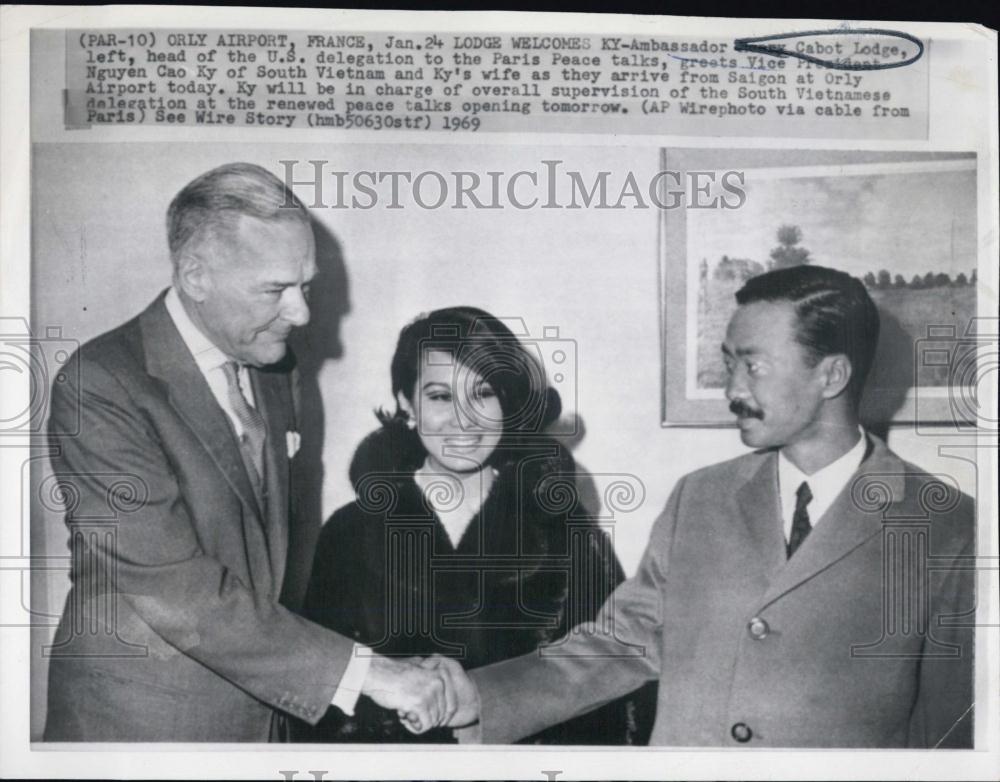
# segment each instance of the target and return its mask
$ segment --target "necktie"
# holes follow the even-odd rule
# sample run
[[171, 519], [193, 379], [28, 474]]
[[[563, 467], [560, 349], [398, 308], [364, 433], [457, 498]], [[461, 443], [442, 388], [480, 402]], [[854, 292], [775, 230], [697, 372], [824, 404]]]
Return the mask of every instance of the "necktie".
[[807, 509], [808, 504], [814, 498], [807, 482], [803, 481], [796, 491], [796, 503], [790, 535], [786, 548], [788, 559], [792, 556], [808, 535], [812, 529]]
[[266, 426], [263, 418], [257, 410], [249, 404], [239, 384], [238, 375], [238, 365], [234, 362], [227, 362], [222, 367], [227, 380], [229, 402], [244, 431], [240, 445], [249, 455], [251, 463], [257, 474], [250, 477], [259, 486], [263, 479], [264, 471], [263, 467], [264, 445], [266, 434]]

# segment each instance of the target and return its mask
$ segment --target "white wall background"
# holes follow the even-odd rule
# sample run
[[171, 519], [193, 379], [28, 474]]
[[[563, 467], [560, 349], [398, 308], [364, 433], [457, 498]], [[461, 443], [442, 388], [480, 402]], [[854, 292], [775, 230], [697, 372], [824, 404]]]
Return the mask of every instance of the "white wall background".
[[[340, 356], [326, 361], [318, 376], [325, 416], [323, 516], [353, 498], [346, 471], [357, 442], [375, 426], [372, 408], [390, 404], [389, 362], [400, 327], [422, 311], [453, 304], [475, 305], [502, 316], [521, 316], [533, 335], [552, 325], [578, 345], [577, 409], [586, 430], [574, 453], [581, 467], [598, 477], [604, 473], [633, 473], [645, 486], [645, 500], [633, 512], [615, 517], [615, 545], [626, 572], [633, 573], [653, 522], [678, 477], [698, 467], [745, 451], [734, 429], [674, 429], [661, 427], [660, 336], [656, 210], [470, 210], [405, 208], [391, 211], [380, 206], [370, 211], [318, 209], [313, 214], [339, 242], [346, 278], [346, 294], [334, 308], [350, 305], [340, 321]], [[36, 144], [33, 159], [33, 326], [36, 334], [51, 326], [62, 326], [63, 335], [82, 342], [139, 313], [170, 281], [164, 222], [169, 199], [192, 177], [233, 159], [256, 162], [280, 174], [279, 159], [328, 160], [330, 170], [491, 171], [542, 170], [542, 160], [558, 159], [589, 181], [602, 169], [621, 177], [630, 169], [641, 183], [659, 168], [658, 149], [601, 147], [260, 145], [238, 144], [76, 144]], [[927, 469], [949, 472], [971, 493], [975, 492], [974, 465], [938, 454], [937, 441], [901, 428], [890, 431], [890, 445], [904, 457]], [[33, 554], [65, 554], [66, 535], [59, 516], [37, 513], [33, 521]], [[68, 583], [63, 572], [35, 582], [34, 608], [58, 616]], [[44, 687], [44, 671], [39, 664], [32, 675], [40, 693]], [[35, 736], [43, 716], [33, 713]], [[296, 190], [309, 204], [309, 191]], [[46, 630], [33, 643], [46, 642]]]

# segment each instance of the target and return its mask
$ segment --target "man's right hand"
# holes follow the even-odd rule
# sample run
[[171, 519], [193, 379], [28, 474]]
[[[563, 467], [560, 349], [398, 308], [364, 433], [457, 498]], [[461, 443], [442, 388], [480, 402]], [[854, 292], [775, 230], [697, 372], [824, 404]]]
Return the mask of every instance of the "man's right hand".
[[361, 689], [362, 694], [366, 695], [383, 707], [397, 711], [404, 720], [407, 728], [415, 733], [422, 733], [434, 727], [451, 722], [458, 708], [458, 703], [453, 689], [442, 674], [435, 668], [421, 666], [412, 662], [379, 656], [374, 656]]
[[475, 723], [479, 718], [480, 703], [477, 689], [460, 664], [455, 660], [435, 654], [424, 659], [420, 664], [425, 669], [437, 670], [445, 681], [447, 690], [457, 704], [444, 724], [453, 728], [463, 728]]

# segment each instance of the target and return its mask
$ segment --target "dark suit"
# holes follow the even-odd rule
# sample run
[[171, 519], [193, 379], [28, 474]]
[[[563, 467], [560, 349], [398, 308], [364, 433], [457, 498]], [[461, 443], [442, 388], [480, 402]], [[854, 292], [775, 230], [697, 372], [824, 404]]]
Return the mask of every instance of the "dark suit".
[[974, 508], [970, 499], [897, 457], [874, 437], [872, 452], [794, 556], [786, 561], [778, 493], [776, 452], [754, 453], [692, 473], [680, 481], [656, 524], [637, 574], [614, 593], [602, 612], [615, 623], [614, 635], [589, 631], [563, 644], [549, 660], [534, 654], [470, 672], [481, 696], [483, 741], [502, 744], [603, 703], [651, 678], [659, 678], [659, 700], [651, 744], [681, 746], [816, 747], [970, 747], [972, 742]]
[[[46, 740], [109, 741], [267, 741], [276, 709], [315, 723], [325, 712], [351, 655], [352, 641], [298, 617], [278, 603], [286, 565], [289, 528], [289, 462], [285, 434], [295, 429], [290, 374], [251, 370], [256, 402], [267, 424], [265, 513], [253, 491], [233, 430], [167, 312], [162, 295], [134, 320], [86, 344], [80, 351], [80, 384], [57, 384], [52, 401], [53, 468], [67, 490], [73, 583], [51, 653]], [[58, 437], [71, 428], [77, 398], [82, 416], [79, 436]]]

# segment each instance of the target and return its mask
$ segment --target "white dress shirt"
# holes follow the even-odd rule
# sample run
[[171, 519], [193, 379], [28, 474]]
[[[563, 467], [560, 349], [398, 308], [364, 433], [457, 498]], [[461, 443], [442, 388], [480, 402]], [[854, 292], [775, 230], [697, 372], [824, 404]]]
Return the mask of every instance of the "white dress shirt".
[[[208, 384], [214, 397], [233, 425], [238, 436], [243, 436], [243, 426], [233, 410], [228, 397], [228, 385], [222, 365], [233, 360], [200, 331], [186, 311], [175, 288], [171, 287], [165, 298], [166, 308], [187, 347]], [[238, 362], [238, 382], [245, 397], [251, 406], [256, 407], [247, 366]]]
[[813, 498], [807, 506], [811, 527], [815, 527], [860, 466], [866, 453], [867, 441], [864, 431], [859, 428], [859, 438], [857, 443], [844, 454], [833, 462], [810, 475], [806, 475], [787, 458], [783, 452], [779, 452], [778, 463], [779, 490], [785, 539], [789, 540], [793, 523], [797, 490], [803, 481], [808, 483]]
[[[243, 427], [229, 402], [227, 381], [222, 366], [233, 359], [226, 354], [199, 330], [186, 311], [175, 288], [171, 287], [165, 298], [165, 306], [181, 337], [209, 386], [214, 397], [232, 424], [238, 437], [243, 436]], [[371, 651], [361, 645], [355, 645], [354, 652], [337, 688], [331, 703], [348, 715], [352, 715], [371, 662]], [[249, 404], [256, 407], [247, 366], [238, 362], [238, 377], [239, 384]]]

